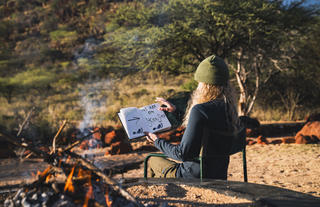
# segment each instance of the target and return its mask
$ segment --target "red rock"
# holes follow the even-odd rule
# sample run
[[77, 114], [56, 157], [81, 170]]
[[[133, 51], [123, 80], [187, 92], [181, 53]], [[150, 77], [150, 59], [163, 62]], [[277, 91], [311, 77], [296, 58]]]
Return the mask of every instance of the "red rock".
[[98, 127], [97, 127], [93, 129], [93, 133], [94, 131], [98, 131], [92, 134], [92, 138], [99, 140], [103, 139], [102, 138], [102, 132], [100, 128]]
[[165, 141], [173, 142], [177, 142], [181, 141], [181, 139], [184, 133], [185, 128], [183, 127], [178, 127], [180, 128], [173, 129], [169, 131], [160, 133], [159, 132], [158, 137], [167, 140]]
[[175, 132], [175, 130], [169, 130], [171, 131], [163, 132], [158, 134], [158, 138], [165, 139], [166, 141], [170, 141], [172, 136]]
[[253, 145], [257, 143], [257, 142], [252, 139], [246, 139], [247, 146], [248, 145]]
[[295, 143], [298, 144], [309, 144], [311, 141], [309, 138], [301, 135], [297, 136], [295, 138]]
[[127, 141], [128, 138], [127, 137], [126, 133], [123, 128], [117, 128], [119, 129], [115, 129], [107, 133], [106, 134], [104, 140], [106, 145], [111, 145], [111, 144], [119, 141], [123, 141], [123, 140]]
[[134, 150], [135, 151], [139, 152], [144, 151], [151, 152], [160, 151], [153, 145], [144, 145]]
[[316, 143], [320, 141], [320, 121], [314, 121], [310, 122], [307, 122], [300, 131], [296, 134], [295, 139], [297, 144], [303, 144]]
[[262, 136], [258, 136], [260, 137], [256, 138], [257, 143], [260, 144], [269, 144], [269, 141], [267, 140], [268, 139]]
[[79, 147], [79, 148], [83, 150], [87, 150], [89, 148], [88, 143], [89, 143], [88, 140], [83, 140], [85, 141], [82, 141]]
[[112, 142], [117, 139], [116, 136], [116, 131], [114, 130], [110, 132], [105, 135], [105, 144], [107, 145], [111, 145]]
[[111, 144], [111, 149], [106, 152], [105, 155], [110, 155], [123, 154], [127, 153], [132, 152], [132, 147], [130, 143], [126, 142], [121, 142], [119, 141]]
[[256, 141], [250, 140], [248, 143], [248, 145], [253, 145], [257, 143]]

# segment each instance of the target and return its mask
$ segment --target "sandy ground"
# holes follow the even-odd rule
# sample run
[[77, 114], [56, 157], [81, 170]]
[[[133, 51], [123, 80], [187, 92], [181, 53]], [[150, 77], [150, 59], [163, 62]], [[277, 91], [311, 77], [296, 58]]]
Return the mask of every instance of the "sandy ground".
[[[292, 144], [278, 144], [266, 145], [254, 144], [256, 145], [247, 146], [247, 164], [248, 182], [252, 183], [269, 185], [283, 188], [308, 194], [313, 196], [320, 197], [320, 144], [310, 144], [306, 145]], [[231, 156], [228, 174], [228, 180], [235, 181], [243, 181], [242, 154], [241, 152]], [[143, 177], [143, 165], [142, 163], [140, 169], [131, 170], [124, 174], [114, 176], [114, 178], [119, 178], [122, 176], [126, 178], [132, 178]]]
[[[266, 145], [256, 144], [247, 146], [247, 170], [249, 183], [268, 185], [299, 192], [314, 196], [320, 199], [320, 144], [310, 144], [306, 145], [302, 144], [274, 144]], [[221, 194], [213, 190], [204, 189], [196, 186], [172, 185], [171, 183], [164, 185], [135, 186], [127, 189], [129, 193], [142, 201], [150, 203], [150, 198], [165, 200], [174, 206], [199, 206], [209, 206], [213, 204], [218, 204], [222, 206], [251, 206], [250, 201], [240, 197]], [[143, 159], [150, 152], [133, 153], [114, 156], [103, 156], [105, 149], [101, 151], [97, 150], [94, 154], [101, 154], [100, 157], [93, 157], [95, 165], [108, 166], [110, 167], [115, 164], [130, 163], [141, 163], [135, 166], [139, 167], [121, 174], [117, 174], [112, 177], [116, 180], [135, 178], [143, 178]], [[7, 179], [20, 177], [20, 180], [26, 178], [38, 170], [42, 171], [47, 164], [42, 162], [42, 164], [35, 160], [31, 160], [26, 163], [18, 164], [10, 160], [3, 160], [0, 165], [0, 183], [4, 184]], [[233, 181], [243, 181], [243, 169], [242, 154], [241, 152], [231, 156], [228, 174], [228, 180]], [[0, 207], [7, 195], [2, 193], [0, 196]], [[134, 144], [134, 148], [147, 144], [144, 142]]]
[[[284, 188], [309, 194], [315, 196], [320, 197], [320, 145], [279, 144], [281, 145], [253, 145], [247, 147], [247, 157], [248, 177], [248, 181], [253, 183], [270, 185]], [[241, 152], [232, 156], [229, 168], [228, 179], [240, 181], [243, 179], [242, 162]]]

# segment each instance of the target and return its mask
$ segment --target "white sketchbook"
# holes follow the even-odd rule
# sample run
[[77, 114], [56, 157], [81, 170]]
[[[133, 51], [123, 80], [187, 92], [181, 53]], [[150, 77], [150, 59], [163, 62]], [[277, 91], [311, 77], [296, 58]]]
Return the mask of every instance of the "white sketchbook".
[[120, 120], [127, 134], [129, 139], [139, 138], [145, 136], [144, 132], [152, 132], [150, 133], [161, 132], [167, 130], [171, 128], [171, 124], [168, 119], [164, 112], [159, 110], [160, 105], [157, 103], [149, 105], [139, 108], [134, 107], [122, 108], [118, 114]]

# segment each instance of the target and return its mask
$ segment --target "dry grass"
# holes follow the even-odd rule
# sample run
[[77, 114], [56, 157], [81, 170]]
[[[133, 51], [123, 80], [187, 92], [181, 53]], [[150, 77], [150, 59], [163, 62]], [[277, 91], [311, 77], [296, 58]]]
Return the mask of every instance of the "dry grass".
[[[193, 85], [189, 83], [193, 78], [193, 74], [188, 74], [174, 75], [162, 72], [150, 71], [143, 71], [127, 76], [120, 79], [113, 78], [102, 80], [92, 80], [86, 83], [81, 83], [73, 88], [65, 90], [63, 86], [53, 89], [57, 91], [50, 94], [26, 94], [21, 97], [13, 97], [13, 103], [8, 103], [4, 98], [0, 97], [0, 123], [10, 128], [15, 127], [23, 121], [32, 106], [36, 106], [37, 110], [38, 122], [48, 123], [53, 128], [57, 128], [62, 120], [68, 120], [74, 123], [81, 122], [84, 118], [87, 112], [90, 114], [91, 125], [97, 125], [101, 126], [112, 125], [119, 125], [120, 123], [117, 114], [120, 108], [133, 106], [140, 107], [154, 102], [155, 97], [162, 97], [166, 98], [171, 97], [182, 91], [190, 90]], [[275, 108], [262, 108], [256, 104], [254, 108], [253, 113], [249, 115], [256, 118], [260, 121], [287, 121], [287, 111]], [[302, 120], [312, 112], [307, 109], [296, 112], [296, 119]], [[95, 103], [94, 108], [87, 110], [91, 107], [90, 102]], [[83, 99], [87, 100], [88, 104], [83, 104]]]

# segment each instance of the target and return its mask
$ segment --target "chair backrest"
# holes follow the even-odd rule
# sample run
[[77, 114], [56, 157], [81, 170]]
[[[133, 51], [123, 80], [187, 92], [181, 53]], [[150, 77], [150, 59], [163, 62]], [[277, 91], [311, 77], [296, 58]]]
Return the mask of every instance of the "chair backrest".
[[[202, 140], [201, 145], [200, 154], [199, 152], [200, 170], [200, 179], [202, 180], [204, 177], [206, 173], [206, 166], [205, 166], [208, 161], [212, 160], [213, 163], [217, 160], [214, 158], [225, 157], [230, 157], [228, 156], [236, 153], [241, 152], [242, 152], [243, 156], [243, 164], [244, 182], [247, 182], [247, 175], [246, 154], [246, 129], [241, 127], [238, 131], [234, 132], [212, 130], [210, 131], [217, 135], [223, 137], [231, 137], [232, 139], [230, 151], [228, 154], [208, 155], [204, 156], [204, 149], [206, 145], [207, 147], [207, 140]], [[220, 163], [216, 165], [218, 167], [223, 168], [225, 169], [220, 169], [224, 172], [228, 164], [228, 160], [227, 163]], [[223, 176], [226, 178], [226, 175]]]

